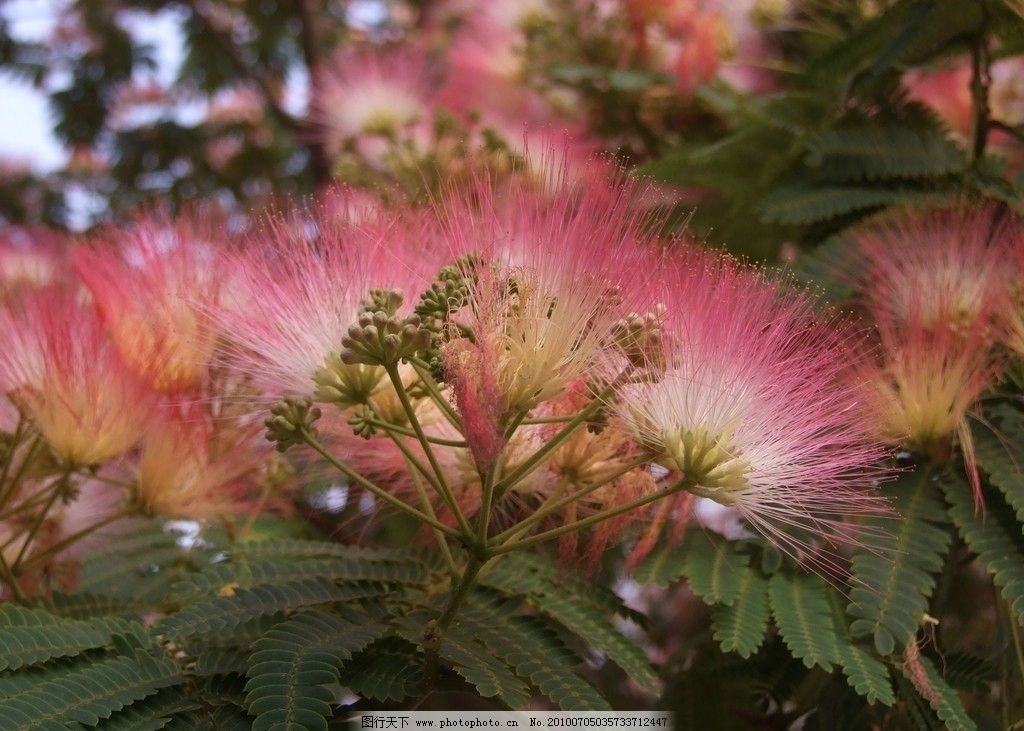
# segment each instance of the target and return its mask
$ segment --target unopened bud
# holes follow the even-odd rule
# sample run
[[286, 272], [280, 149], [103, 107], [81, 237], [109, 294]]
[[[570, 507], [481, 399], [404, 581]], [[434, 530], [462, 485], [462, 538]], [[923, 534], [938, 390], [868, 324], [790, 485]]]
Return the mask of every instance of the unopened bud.
[[319, 408], [312, 406], [310, 399], [285, 399], [273, 405], [270, 410], [271, 414], [264, 422], [267, 430], [267, 439], [276, 443], [277, 450], [283, 452], [293, 445], [303, 443], [305, 435], [311, 435], [315, 433], [314, 422], [320, 418], [321, 412]]

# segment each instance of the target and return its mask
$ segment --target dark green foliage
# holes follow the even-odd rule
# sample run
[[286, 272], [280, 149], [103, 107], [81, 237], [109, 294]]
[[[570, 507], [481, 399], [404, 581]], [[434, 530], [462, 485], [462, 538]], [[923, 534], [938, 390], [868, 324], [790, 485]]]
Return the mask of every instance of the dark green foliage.
[[930, 659], [921, 656], [918, 660], [921, 672], [917, 672], [908, 665], [903, 666], [904, 674], [922, 697], [932, 708], [948, 729], [952, 731], [973, 731], [978, 728], [974, 721], [969, 717], [956, 692], [944, 679]]
[[131, 656], [113, 657], [95, 662], [53, 680], [42, 680], [29, 689], [0, 702], [0, 728], [4, 731], [17, 731], [65, 729], [65, 724], [75, 721], [89, 725], [94, 725], [132, 703], [155, 694], [160, 689], [179, 683], [182, 679], [177, 665], [165, 656], [138, 652]]
[[542, 693], [565, 710], [607, 710], [608, 706], [595, 689], [573, 670], [581, 662], [551, 630], [535, 619], [510, 615], [507, 605], [481, 594], [473, 594], [453, 626], [456, 634], [465, 632], [477, 638], [489, 651], [509, 664], [520, 677], [526, 678]]
[[966, 545], [990, 574], [995, 585], [1000, 588], [1017, 621], [1024, 624], [1024, 534], [1018, 521], [1011, 508], [1000, 494], [993, 492], [986, 496], [984, 513], [979, 512], [973, 500], [970, 487], [960, 475], [944, 474], [940, 482], [943, 492], [950, 507], [949, 513]]
[[718, 604], [713, 607], [712, 618], [714, 638], [718, 641], [724, 651], [735, 652], [745, 658], [751, 656], [762, 645], [770, 617], [768, 581], [754, 570], [749, 568], [741, 572], [741, 588], [731, 604]]
[[0, 670], [16, 669], [55, 658], [77, 654], [85, 650], [108, 646], [115, 635], [142, 633], [141, 625], [127, 620], [101, 617], [90, 620], [63, 620], [45, 611], [28, 609], [9, 604], [0, 606]]
[[922, 619], [935, 586], [935, 574], [941, 569], [951, 540], [947, 516], [929, 469], [922, 469], [887, 486], [885, 490], [899, 519], [880, 520], [874, 526], [874, 531], [863, 537], [867, 546], [853, 557], [854, 583], [851, 590], [850, 614], [855, 618], [851, 629], [856, 637], [873, 637], [876, 649], [881, 655], [889, 655], [910, 640]]
[[337, 682], [341, 665], [384, 632], [385, 626], [377, 624], [357, 625], [337, 615], [321, 611], [300, 612], [274, 627], [255, 644], [250, 658], [246, 688], [246, 707], [255, 718], [252, 728], [256, 731], [327, 728], [326, 719], [332, 715], [333, 694], [324, 686]]
[[420, 695], [423, 681], [423, 656], [415, 645], [399, 638], [385, 638], [374, 643], [348, 663], [342, 673], [342, 683], [353, 691], [367, 698], [379, 700], [400, 701]]
[[234, 627], [248, 620], [282, 611], [291, 610], [313, 605], [362, 599], [379, 595], [385, 590], [379, 585], [355, 583], [340, 585], [330, 580], [313, 578], [258, 586], [253, 589], [238, 589], [231, 595], [188, 607], [156, 624], [152, 631], [172, 638], [208, 634]]

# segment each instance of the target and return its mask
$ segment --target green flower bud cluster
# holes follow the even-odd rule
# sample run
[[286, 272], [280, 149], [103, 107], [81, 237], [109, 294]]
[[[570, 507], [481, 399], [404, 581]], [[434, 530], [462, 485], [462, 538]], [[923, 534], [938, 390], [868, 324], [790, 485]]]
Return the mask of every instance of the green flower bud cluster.
[[311, 401], [307, 398], [301, 399], [285, 399], [271, 406], [271, 416], [264, 421], [267, 431], [267, 440], [275, 443], [277, 450], [283, 452], [294, 445], [303, 443], [304, 439], [303, 434], [315, 434], [314, 423], [320, 418], [321, 412], [319, 408], [313, 406]]
[[372, 313], [364, 312], [359, 315], [357, 323], [350, 327], [347, 334], [342, 340], [343, 349], [340, 354], [342, 362], [349, 365], [356, 364], [390, 366], [430, 346], [431, 342], [431, 332], [422, 326], [421, 318], [417, 315], [401, 318], [381, 310]]

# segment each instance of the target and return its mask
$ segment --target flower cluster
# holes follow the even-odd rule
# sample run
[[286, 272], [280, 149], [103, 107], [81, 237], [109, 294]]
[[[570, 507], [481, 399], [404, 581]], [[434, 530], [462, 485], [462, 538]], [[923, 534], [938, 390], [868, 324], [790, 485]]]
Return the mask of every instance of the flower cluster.
[[[632, 546], [631, 564], [662, 540], [678, 540], [704, 500], [717, 503], [777, 547], [821, 571], [841, 572], [840, 550], [868, 529], [859, 518], [887, 511], [876, 490], [895, 448], [941, 461], [957, 442], [973, 470], [970, 410], [1022, 347], [1024, 320], [1019, 270], [1024, 244], [1020, 222], [994, 205], [885, 215], [852, 230], [847, 279], [870, 326], [825, 307], [794, 283], [683, 240], [661, 241], [639, 183], [578, 177], [549, 150], [541, 188], [531, 179], [476, 175], [471, 185], [453, 185], [427, 205], [370, 203], [359, 192], [337, 189], [309, 205], [279, 211], [229, 239], [228, 221], [208, 215], [149, 216], [68, 244], [25, 231], [8, 244], [0, 321], [7, 346], [0, 355], [6, 459], [0, 486], [4, 569], [17, 575], [50, 562], [71, 542], [133, 515], [229, 520], [302, 503], [302, 487], [335, 469], [379, 511], [395, 509], [417, 518], [450, 558], [453, 547], [467, 549], [480, 559], [554, 540], [566, 559], [595, 563], [612, 543]], [[303, 461], [290, 466], [263, 437], [280, 449]]]

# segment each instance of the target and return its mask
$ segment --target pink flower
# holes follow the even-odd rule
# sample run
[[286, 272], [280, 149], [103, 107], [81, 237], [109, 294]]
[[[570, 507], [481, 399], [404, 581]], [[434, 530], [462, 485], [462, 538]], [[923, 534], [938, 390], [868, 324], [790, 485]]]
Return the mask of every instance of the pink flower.
[[271, 452], [260, 423], [250, 419], [214, 418], [201, 403], [178, 402], [163, 405], [147, 423], [137, 467], [136, 482], [139, 502], [146, 512], [165, 517], [204, 519], [243, 511], [247, 503], [251, 505], [261, 471], [269, 462]]
[[73, 252], [74, 268], [91, 293], [125, 362], [157, 391], [173, 393], [193, 388], [202, 381], [214, 349], [216, 333], [201, 312], [218, 298], [221, 277], [216, 252], [222, 233], [216, 229], [217, 221], [203, 221], [197, 213], [195, 218], [183, 218], [173, 222], [155, 218], [142, 219], [126, 230], [110, 232], [91, 247], [81, 247]]
[[149, 414], [152, 400], [149, 390], [126, 366], [109, 340], [98, 316], [92, 308], [80, 305], [64, 292], [44, 290], [24, 301], [21, 311], [7, 312], [1, 319], [6, 342], [17, 342], [19, 347], [3, 349], [0, 353], [0, 379], [27, 416], [31, 418], [55, 454], [66, 463], [77, 466], [100, 464], [121, 454], [134, 445]]
[[616, 409], [641, 442], [661, 456], [664, 465], [684, 477], [688, 491], [738, 509], [750, 525], [792, 554], [803, 550], [802, 539], [785, 530], [793, 526], [832, 542], [852, 536], [842, 519], [847, 515], [881, 511], [884, 503], [867, 489], [882, 474], [878, 464], [886, 452], [869, 438], [857, 390], [843, 378], [854, 350], [848, 343], [848, 328], [837, 319], [816, 320], [811, 298], [715, 255], [690, 250], [666, 264], [654, 295], [665, 307], [660, 322], [661, 358], [651, 359], [650, 376], [626, 386]]
[[479, 335], [479, 347], [491, 348], [494, 375], [501, 401], [490, 406], [508, 413], [528, 412], [541, 403], [559, 395], [571, 381], [592, 376], [612, 345], [614, 324], [642, 298], [643, 263], [648, 255], [639, 242], [646, 240], [643, 215], [633, 209], [638, 187], [624, 183], [611, 188], [595, 180], [570, 184], [555, 160], [548, 174], [562, 191], [558, 196], [546, 196], [524, 181], [514, 181], [505, 186], [478, 185], [471, 194], [451, 196], [442, 203], [443, 235], [454, 258], [470, 256], [477, 265], [464, 269], [463, 276], [471, 282], [468, 305], [455, 315], [459, 322]]
[[1008, 290], [1006, 260], [1009, 255], [1012, 234], [1009, 215], [993, 206], [982, 206], [974, 209], [961, 208], [902, 212], [881, 218], [857, 230], [851, 237], [859, 256], [847, 276], [858, 286], [873, 317], [887, 328], [897, 330], [911, 321], [923, 328], [949, 327], [961, 332], [980, 326], [989, 339], [997, 338], [996, 320], [1006, 309]]
[[349, 220], [350, 209], [342, 204], [343, 194], [337, 193], [308, 211], [276, 216], [263, 231], [249, 240], [244, 251], [231, 260], [232, 283], [221, 304], [208, 312], [228, 339], [226, 365], [249, 376], [268, 399], [315, 394], [314, 376], [325, 366], [341, 380], [335, 385], [369, 396], [385, 378], [380, 368], [340, 363], [341, 338], [356, 320], [372, 290], [398, 290], [404, 299], [401, 311], [409, 313], [439, 266], [424, 245], [431, 239], [420, 230], [423, 223], [411, 214], [407, 220], [387, 220], [363, 210], [358, 221]]
[[331, 155], [336, 155], [354, 140], [378, 138], [381, 143], [408, 138], [420, 138], [417, 128], [421, 122], [430, 122], [432, 83], [426, 58], [412, 49], [369, 48], [357, 53], [347, 53], [336, 56], [329, 65], [318, 68], [314, 75], [312, 115], [322, 129], [325, 147]]
[[880, 440], [943, 460], [948, 456], [953, 438], [959, 439], [975, 494], [980, 505], [980, 483], [974, 463], [973, 447], [967, 414], [983, 391], [994, 382], [1002, 366], [993, 346], [1005, 338], [1014, 346], [1020, 312], [1011, 306], [1010, 273], [1006, 263], [1015, 242], [1020, 235], [1019, 224], [1007, 213], [993, 206], [975, 207], [894, 214], [863, 227], [851, 236], [858, 254], [867, 266], [850, 277], [859, 287], [863, 305], [876, 323], [881, 350], [880, 358], [863, 376], [873, 427]]

